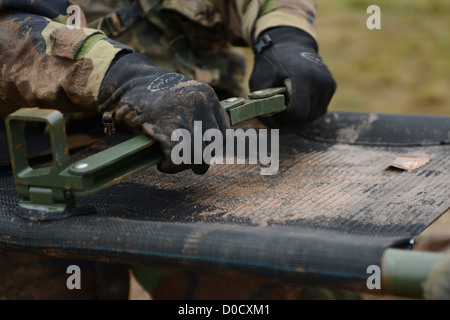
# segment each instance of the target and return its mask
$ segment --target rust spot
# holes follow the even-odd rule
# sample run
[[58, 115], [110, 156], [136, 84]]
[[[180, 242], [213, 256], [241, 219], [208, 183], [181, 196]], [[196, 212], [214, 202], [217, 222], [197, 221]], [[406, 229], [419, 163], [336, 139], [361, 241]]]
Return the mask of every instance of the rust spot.
[[33, 108], [33, 111], [35, 111], [35, 113], [42, 114], [50, 114], [54, 112], [56, 110], [51, 109], [47, 109]]
[[216, 210], [210, 212], [206, 211], [205, 211], [199, 214], [202, 216], [214, 215], [224, 212], [224, 211], [220, 209], [216, 209]]
[[113, 180], [110, 185], [110, 186], [115, 185], [119, 183], [125, 179], [127, 179], [125, 178], [129, 175], [123, 175], [125, 176], [118, 177]]

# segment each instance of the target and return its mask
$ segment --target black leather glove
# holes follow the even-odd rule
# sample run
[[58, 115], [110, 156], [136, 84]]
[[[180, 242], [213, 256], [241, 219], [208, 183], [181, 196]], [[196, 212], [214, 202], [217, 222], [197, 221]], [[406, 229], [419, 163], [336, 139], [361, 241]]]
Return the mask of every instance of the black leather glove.
[[[156, 67], [146, 56], [136, 53], [130, 53], [115, 60], [109, 69], [101, 85], [99, 97], [100, 106], [98, 111], [103, 112], [115, 110], [115, 118], [118, 123], [123, 123], [138, 133], [146, 133], [157, 141], [160, 145], [164, 154], [164, 160], [157, 168], [163, 173], [176, 173], [191, 168], [196, 174], [205, 174], [209, 167], [208, 163], [194, 164], [194, 121], [202, 121], [202, 138], [204, 131], [212, 128], [221, 130], [224, 137], [226, 131], [230, 126], [228, 117], [220, 103], [213, 89], [209, 86], [180, 74], [172, 72]], [[186, 129], [191, 133], [192, 161], [188, 164], [174, 165], [171, 156], [172, 148], [180, 142], [171, 140], [172, 133], [177, 129]], [[202, 150], [196, 150], [202, 152], [207, 145], [203, 142]]]
[[318, 47], [316, 41], [308, 34], [300, 29], [289, 27], [276, 27], [265, 31], [259, 36], [254, 45], [255, 58], [253, 71], [251, 75], [249, 84], [252, 91], [273, 87], [287, 86], [288, 90], [286, 111], [274, 116], [281, 124], [296, 124], [309, 122], [325, 114], [329, 103], [336, 89], [336, 83], [330, 71], [318, 54]]

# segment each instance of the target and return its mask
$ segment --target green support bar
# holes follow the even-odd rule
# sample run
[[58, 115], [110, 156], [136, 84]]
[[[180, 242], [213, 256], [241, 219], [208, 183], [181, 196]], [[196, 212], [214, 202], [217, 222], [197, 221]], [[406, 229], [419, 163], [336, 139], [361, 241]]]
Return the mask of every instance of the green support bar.
[[[164, 156], [155, 141], [147, 135], [140, 135], [89, 157], [74, 164], [70, 163], [63, 115], [59, 111], [35, 108], [23, 108], [8, 116], [6, 120], [9, 147], [15, 183], [21, 200], [19, 204], [22, 208], [47, 212], [61, 212], [75, 207], [75, 196], [89, 196], [112, 186], [162, 161]], [[236, 126], [252, 118], [260, 116], [264, 117], [286, 110], [284, 96], [285, 88], [270, 88], [252, 93], [248, 99], [238, 98], [230, 98], [221, 102], [222, 107], [226, 110], [231, 122], [232, 126]], [[34, 169], [30, 167], [27, 152], [25, 133], [25, 126], [27, 122], [44, 122], [48, 126], [52, 151], [53, 161], [51, 167]]]
[[405, 297], [418, 298], [424, 298], [423, 285], [435, 265], [444, 258], [444, 254], [438, 253], [417, 251], [413, 251], [397, 249], [387, 249], [383, 255], [381, 273], [382, 271], [382, 279], [381, 288], [384, 293]]

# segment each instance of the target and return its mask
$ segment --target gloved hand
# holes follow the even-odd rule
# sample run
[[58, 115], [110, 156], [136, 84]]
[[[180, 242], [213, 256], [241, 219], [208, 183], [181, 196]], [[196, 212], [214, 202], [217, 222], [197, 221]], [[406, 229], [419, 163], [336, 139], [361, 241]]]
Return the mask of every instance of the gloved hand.
[[[189, 169], [198, 174], [205, 174], [209, 167], [208, 163], [194, 164], [194, 121], [202, 121], [202, 138], [204, 131], [212, 128], [221, 130], [223, 137], [225, 137], [225, 132], [230, 126], [229, 119], [212, 88], [207, 85], [179, 74], [156, 67], [146, 56], [136, 53], [131, 53], [115, 59], [104, 78], [100, 89], [99, 100], [100, 104], [99, 111], [103, 112], [115, 110], [115, 118], [118, 123], [124, 124], [138, 133], [146, 133], [159, 143], [164, 154], [164, 161], [158, 165], [158, 170], [165, 173], [175, 173]], [[191, 133], [192, 161], [188, 164], [174, 165], [171, 156], [172, 149], [180, 141], [171, 141], [172, 132], [177, 129], [186, 129]], [[202, 153], [207, 144], [203, 142], [202, 150], [195, 150]]]
[[253, 46], [255, 54], [254, 67], [249, 84], [252, 91], [273, 87], [280, 87], [284, 86], [288, 87], [287, 102], [288, 110], [274, 116], [281, 124], [296, 124], [309, 122], [325, 114], [329, 103], [336, 89], [336, 83], [330, 71], [318, 54], [318, 47], [316, 41], [308, 34], [300, 29], [289, 27], [276, 27], [265, 31], [260, 35]]

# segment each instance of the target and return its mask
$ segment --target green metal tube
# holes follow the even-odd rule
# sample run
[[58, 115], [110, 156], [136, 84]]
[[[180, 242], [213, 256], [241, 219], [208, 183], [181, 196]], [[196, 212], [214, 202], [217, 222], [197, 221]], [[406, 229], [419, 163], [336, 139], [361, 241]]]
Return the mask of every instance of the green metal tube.
[[413, 298], [423, 298], [423, 283], [427, 280], [428, 276], [433, 268], [440, 260], [444, 258], [444, 254], [427, 252], [402, 250], [398, 249], [387, 249], [383, 255], [382, 264], [382, 283], [381, 287], [384, 293]]

